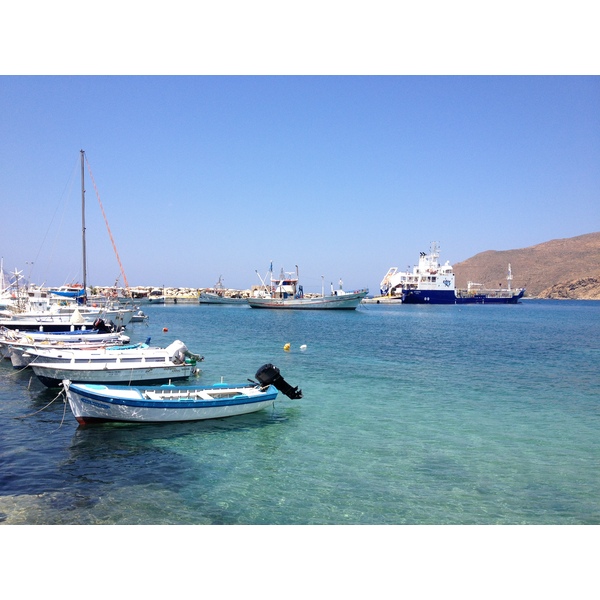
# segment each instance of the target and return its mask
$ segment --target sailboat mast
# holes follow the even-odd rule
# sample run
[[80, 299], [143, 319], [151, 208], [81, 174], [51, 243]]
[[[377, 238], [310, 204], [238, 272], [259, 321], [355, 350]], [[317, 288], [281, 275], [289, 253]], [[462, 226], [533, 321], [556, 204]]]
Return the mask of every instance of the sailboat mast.
[[80, 150], [81, 160], [81, 182], [82, 204], [82, 246], [83, 268], [83, 279], [84, 299], [86, 298], [87, 290], [87, 275], [86, 244], [85, 231], [86, 233], [85, 220], [85, 197], [84, 174], [84, 150]]

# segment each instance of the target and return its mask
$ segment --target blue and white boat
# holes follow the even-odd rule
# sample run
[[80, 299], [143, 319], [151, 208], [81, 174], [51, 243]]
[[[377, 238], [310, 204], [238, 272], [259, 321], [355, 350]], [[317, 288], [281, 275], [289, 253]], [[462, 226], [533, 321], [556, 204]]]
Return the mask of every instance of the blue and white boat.
[[67, 399], [74, 416], [81, 425], [109, 421], [142, 422], [173, 422], [212, 419], [233, 416], [255, 412], [273, 405], [280, 390], [291, 399], [302, 399], [302, 392], [297, 387], [292, 388], [281, 376], [278, 368], [271, 364], [266, 364], [258, 370], [255, 376], [259, 381], [232, 385], [220, 383], [209, 386], [185, 386], [165, 385], [158, 387], [138, 387], [74, 383], [68, 380], [62, 382]]
[[390, 268], [380, 284], [381, 296], [374, 299], [375, 302], [386, 303], [396, 302], [406, 304], [515, 304], [523, 297], [526, 289], [511, 290], [512, 275], [510, 263], [507, 277], [508, 285], [507, 289], [484, 289], [481, 284], [469, 282], [467, 289], [456, 289], [453, 269], [447, 260], [442, 266], [439, 262], [439, 246], [438, 242], [432, 242], [429, 254], [421, 251], [418, 265], [414, 266], [412, 271], [401, 272], [395, 267]]

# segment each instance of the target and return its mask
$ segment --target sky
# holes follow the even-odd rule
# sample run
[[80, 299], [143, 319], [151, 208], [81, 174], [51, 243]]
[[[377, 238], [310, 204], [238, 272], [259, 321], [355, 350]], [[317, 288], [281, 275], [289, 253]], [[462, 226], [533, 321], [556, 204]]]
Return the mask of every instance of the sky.
[[[147, 65], [121, 73], [112, 64], [84, 73], [67, 60], [63, 69], [25, 63], [0, 74], [0, 200], [3, 218], [0, 249], [5, 271], [22, 270], [25, 280], [38, 284], [59, 285], [82, 280], [82, 247], [80, 150], [85, 150], [87, 281], [90, 286], [143, 285], [177, 287], [209, 287], [221, 276], [226, 287], [245, 289], [261, 282], [272, 260], [274, 271], [298, 269], [305, 292], [318, 291], [342, 279], [346, 290], [368, 287], [375, 294], [389, 267], [411, 268], [433, 240], [440, 243], [441, 261], [454, 264], [486, 250], [507, 250], [600, 231], [600, 78], [594, 72], [573, 74], [544, 65], [523, 75], [512, 64], [489, 75], [468, 65], [466, 69], [378, 70], [376, 57], [368, 69], [357, 64], [321, 72], [310, 63], [306, 69], [290, 68], [289, 75], [270, 65], [250, 71], [221, 68], [149, 74]], [[118, 255], [118, 260], [100, 207], [101, 202]]]

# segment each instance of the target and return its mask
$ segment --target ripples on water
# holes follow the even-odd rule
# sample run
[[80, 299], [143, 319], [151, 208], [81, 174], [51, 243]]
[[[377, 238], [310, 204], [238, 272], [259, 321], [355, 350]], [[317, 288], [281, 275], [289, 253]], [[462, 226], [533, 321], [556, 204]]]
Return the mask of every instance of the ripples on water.
[[[287, 381], [304, 389], [302, 401], [279, 400], [273, 410], [217, 421], [161, 425], [117, 424], [80, 428], [67, 407], [26, 372], [15, 373], [7, 360], [1, 365], [0, 518], [4, 523], [60, 524], [600, 524], [600, 374], [600, 302], [527, 301], [517, 306], [430, 307], [364, 306], [353, 312], [284, 312], [231, 307], [189, 305], [148, 307], [150, 326], [135, 325], [131, 332], [133, 342], [152, 335], [152, 343], [165, 345], [178, 338], [205, 357], [201, 382], [243, 381], [267, 361], [277, 364]], [[282, 351], [288, 341], [292, 352]]]

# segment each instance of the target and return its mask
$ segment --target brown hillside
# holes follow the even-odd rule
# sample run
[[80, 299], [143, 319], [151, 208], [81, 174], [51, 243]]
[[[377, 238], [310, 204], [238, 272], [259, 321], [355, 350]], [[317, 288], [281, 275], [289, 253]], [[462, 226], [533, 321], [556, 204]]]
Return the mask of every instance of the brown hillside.
[[480, 283], [489, 288], [506, 287], [507, 268], [510, 262], [513, 276], [512, 288], [526, 287], [528, 297], [600, 299], [600, 232], [565, 239], [558, 239], [522, 249], [502, 251], [488, 251], [478, 254], [467, 260], [453, 265], [456, 276], [456, 283], [459, 288], [466, 287], [468, 281]]

